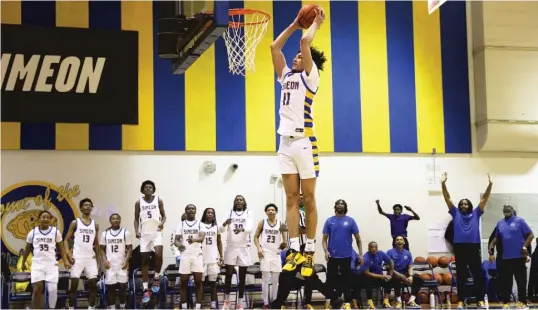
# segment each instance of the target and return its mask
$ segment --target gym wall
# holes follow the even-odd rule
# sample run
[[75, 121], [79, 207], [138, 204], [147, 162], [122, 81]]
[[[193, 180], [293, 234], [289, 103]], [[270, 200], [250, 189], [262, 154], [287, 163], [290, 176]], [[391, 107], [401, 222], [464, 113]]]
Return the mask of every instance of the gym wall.
[[[387, 2], [319, 1], [327, 16], [313, 43], [324, 51], [329, 60], [321, 76], [321, 83], [315, 101], [314, 118], [321, 152], [405, 153], [431, 153], [434, 147], [438, 153], [471, 153], [471, 133], [465, 2], [449, 2], [436, 13], [428, 15], [426, 2]], [[280, 91], [271, 62], [269, 46], [275, 36], [292, 22], [304, 1], [232, 1], [229, 6], [259, 9], [272, 15], [266, 35], [260, 42], [256, 57], [256, 72], [243, 77], [229, 74], [225, 43], [221, 38], [183, 75], [172, 75], [170, 62], [158, 58], [154, 11], [151, 2], [51, 1], [25, 2], [2, 2], [2, 23], [52, 27], [56, 26], [98, 29], [133, 30], [139, 32], [139, 125], [54, 124], [2, 123], [2, 149], [170, 151], [275, 151], [278, 139], [275, 133]], [[283, 50], [289, 62], [296, 55], [301, 34], [296, 31]]]

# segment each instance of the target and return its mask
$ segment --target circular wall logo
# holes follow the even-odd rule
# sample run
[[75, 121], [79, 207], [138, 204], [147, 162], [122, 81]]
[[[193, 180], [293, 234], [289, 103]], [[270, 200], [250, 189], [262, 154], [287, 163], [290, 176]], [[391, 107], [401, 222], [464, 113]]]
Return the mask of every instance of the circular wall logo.
[[80, 195], [80, 190], [78, 185], [72, 186], [68, 183], [64, 185], [60, 186], [47, 182], [37, 181], [28, 181], [12, 185], [1, 192], [1, 254], [12, 269], [16, 267], [17, 261], [25, 246], [28, 233], [38, 225], [38, 219], [39, 213], [45, 210], [49, 211], [52, 216], [51, 225], [57, 227], [64, 237], [70, 224], [79, 214], [78, 207], [71, 199]]

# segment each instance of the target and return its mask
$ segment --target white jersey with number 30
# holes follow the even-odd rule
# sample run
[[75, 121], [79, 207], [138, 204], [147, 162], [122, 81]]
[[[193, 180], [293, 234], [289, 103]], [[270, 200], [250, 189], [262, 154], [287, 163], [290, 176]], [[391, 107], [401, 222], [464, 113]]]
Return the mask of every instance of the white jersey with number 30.
[[286, 66], [283, 70], [279, 82], [282, 88], [281, 90], [279, 114], [280, 116], [280, 124], [278, 130], [278, 135], [290, 137], [310, 137], [314, 136], [313, 106], [314, 100], [320, 81], [318, 69], [314, 63], [308, 76], [305, 71], [299, 72], [295, 72]]

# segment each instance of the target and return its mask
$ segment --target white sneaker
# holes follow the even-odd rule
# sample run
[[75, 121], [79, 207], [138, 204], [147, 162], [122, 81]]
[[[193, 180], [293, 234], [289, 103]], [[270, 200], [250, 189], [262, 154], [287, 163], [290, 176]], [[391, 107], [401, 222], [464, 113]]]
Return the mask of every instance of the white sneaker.
[[224, 304], [222, 309], [225, 310], [230, 310], [231, 306], [231, 301], [224, 301]]

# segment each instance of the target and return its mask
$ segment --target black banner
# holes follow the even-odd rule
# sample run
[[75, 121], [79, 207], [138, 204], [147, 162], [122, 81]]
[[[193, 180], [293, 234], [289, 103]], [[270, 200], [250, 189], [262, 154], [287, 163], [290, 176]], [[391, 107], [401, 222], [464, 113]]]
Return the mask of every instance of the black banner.
[[19, 25], [1, 24], [2, 75], [1, 112], [1, 121], [24, 122], [91, 123], [96, 124], [138, 124], [138, 31], [129, 31], [71, 28], [47, 28]]

